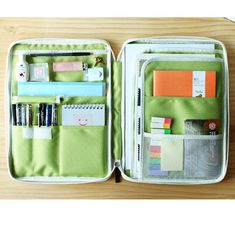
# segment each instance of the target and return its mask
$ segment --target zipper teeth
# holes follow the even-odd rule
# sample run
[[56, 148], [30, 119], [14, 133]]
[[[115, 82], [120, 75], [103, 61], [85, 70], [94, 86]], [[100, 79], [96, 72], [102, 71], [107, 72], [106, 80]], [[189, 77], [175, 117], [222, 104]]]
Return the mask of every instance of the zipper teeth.
[[[194, 43], [217, 44], [223, 45], [221, 42], [211, 38], [209, 38], [194, 36], [189, 37], [187, 36], [154, 36], [156, 37], [142, 38], [136, 38], [130, 39], [124, 42], [124, 43], [122, 46], [121, 50], [118, 55], [117, 59], [120, 60], [123, 53], [124, 49], [126, 45], [132, 42], [138, 41], [148, 43], [154, 43], [158, 42], [167, 44], [168, 43], [176, 43], [174, 44], [182, 43], [186, 43], [186, 42], [191, 44]], [[223, 50], [222, 51], [223, 53]]]
[[17, 44], [39, 44], [37, 43], [44, 44], [101, 44], [101, 43], [106, 45], [109, 46], [109, 44], [106, 40], [100, 39], [86, 39], [88, 40], [82, 39], [73, 39], [55, 38], [37, 38], [35, 39], [29, 39], [17, 41], [13, 43], [14, 45]]
[[94, 54], [107, 54], [107, 51], [105, 50], [18, 50], [14, 51], [13, 55], [27, 54], [26, 55], [33, 53], [52, 53], [50, 54], [57, 53], [75, 53], [86, 52], [90, 52]]

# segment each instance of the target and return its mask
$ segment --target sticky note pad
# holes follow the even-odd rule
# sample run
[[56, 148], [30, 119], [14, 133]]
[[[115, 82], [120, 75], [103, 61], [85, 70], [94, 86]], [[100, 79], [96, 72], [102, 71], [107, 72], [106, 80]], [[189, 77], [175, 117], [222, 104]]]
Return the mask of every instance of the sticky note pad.
[[151, 165], [156, 164], [160, 164], [161, 163], [161, 159], [159, 158], [150, 158], [150, 163]]
[[154, 71], [153, 76], [153, 96], [170, 96], [191, 97], [216, 97], [216, 71]]
[[161, 153], [159, 152], [150, 152], [150, 157], [153, 158], [161, 158]]
[[183, 140], [165, 139], [163, 137], [162, 141], [161, 152], [161, 170], [166, 171], [182, 171], [183, 169]]
[[150, 146], [150, 152], [160, 152], [161, 151], [161, 147], [159, 146]]
[[152, 165], [152, 164], [149, 166], [149, 170], [160, 170], [160, 164], [158, 164]]

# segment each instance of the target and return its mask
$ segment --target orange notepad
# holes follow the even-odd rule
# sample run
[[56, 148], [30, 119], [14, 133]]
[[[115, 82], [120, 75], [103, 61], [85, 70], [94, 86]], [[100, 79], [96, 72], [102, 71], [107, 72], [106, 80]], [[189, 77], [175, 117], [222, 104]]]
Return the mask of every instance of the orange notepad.
[[216, 97], [216, 71], [154, 71], [153, 76], [153, 96], [163, 96], [196, 97]]

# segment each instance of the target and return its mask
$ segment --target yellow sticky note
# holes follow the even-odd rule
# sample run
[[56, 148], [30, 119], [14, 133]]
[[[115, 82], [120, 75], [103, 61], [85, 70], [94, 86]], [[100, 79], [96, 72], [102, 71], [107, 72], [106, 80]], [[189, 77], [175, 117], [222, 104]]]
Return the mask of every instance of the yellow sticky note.
[[161, 154], [161, 170], [164, 171], [182, 171], [183, 169], [183, 140], [168, 139], [164, 138], [162, 139]]

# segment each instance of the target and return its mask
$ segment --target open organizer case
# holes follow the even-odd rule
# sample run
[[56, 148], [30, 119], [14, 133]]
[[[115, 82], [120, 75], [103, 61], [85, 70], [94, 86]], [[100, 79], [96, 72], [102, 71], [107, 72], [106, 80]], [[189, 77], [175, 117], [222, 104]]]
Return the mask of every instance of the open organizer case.
[[[8, 77], [8, 155], [9, 169], [11, 177], [19, 181], [42, 183], [77, 183], [100, 182], [109, 179], [115, 168], [120, 171], [123, 178], [132, 182], [176, 184], [194, 184], [215, 183], [221, 181], [226, 173], [228, 159], [229, 129], [228, 74], [227, 52], [222, 42], [213, 39], [197, 37], [160, 37], [132, 39], [125, 42], [116, 60], [109, 43], [103, 40], [89, 39], [34, 39], [19, 41], [12, 44], [9, 50], [7, 71]], [[173, 71], [190, 72], [204, 72], [204, 77], [199, 74], [197, 85], [201, 88], [207, 83], [206, 71], [211, 71], [215, 73], [215, 96], [211, 97], [173, 96], [153, 96], [154, 83], [165, 90], [164, 83], [153, 80], [153, 74], [157, 71], [167, 71], [170, 79], [175, 80]], [[103, 125], [83, 126], [63, 125], [63, 107], [90, 107], [95, 105], [105, 106], [105, 120]], [[96, 73], [87, 79], [89, 83], [101, 84], [105, 89], [105, 93], [93, 96], [89, 91], [76, 86], [77, 82], [87, 82], [85, 76], [87, 68], [82, 68], [82, 71], [54, 71], [53, 62], [70, 62], [79, 61], [91, 68], [103, 68], [103, 78], [98, 78]], [[55, 105], [58, 116], [56, 124], [48, 126], [38, 126], [38, 108], [41, 103]], [[48, 80], [40, 81], [31, 80], [31, 71], [26, 82], [18, 81], [17, 77], [20, 72], [29, 73], [27, 65], [35, 64], [40, 66], [41, 64], [48, 66]], [[152, 118], [171, 118], [171, 134], [153, 133], [151, 127]], [[32, 124], [16, 124], [14, 110], [22, 117], [23, 108], [17, 112], [19, 106], [31, 107]], [[216, 132], [202, 133], [208, 120], [212, 129], [216, 127]], [[26, 71], [19, 71], [21, 62], [26, 63]], [[187, 120], [192, 124], [188, 126], [189, 133], [185, 133], [185, 124]], [[66, 83], [75, 84], [75, 89], [67, 87]], [[45, 66], [42, 73], [40, 69], [37, 75], [45, 74]], [[180, 86], [184, 93], [184, 85]], [[173, 84], [172, 89], [177, 89]], [[88, 91], [90, 96], [85, 96]], [[184, 79], [179, 80], [184, 83]]]

